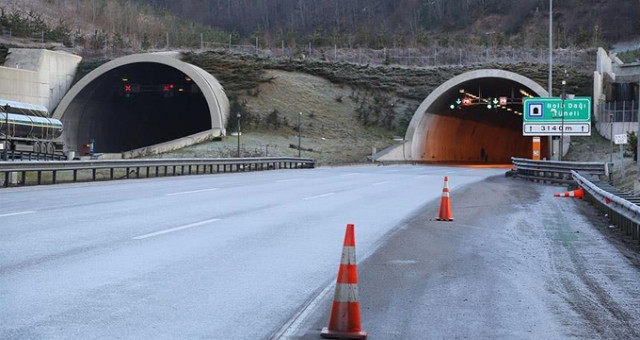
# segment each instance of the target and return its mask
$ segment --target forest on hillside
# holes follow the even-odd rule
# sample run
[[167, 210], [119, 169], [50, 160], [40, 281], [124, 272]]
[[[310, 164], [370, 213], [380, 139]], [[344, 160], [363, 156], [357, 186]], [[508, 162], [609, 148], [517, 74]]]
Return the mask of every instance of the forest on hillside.
[[[271, 0], [0, 0], [0, 25], [4, 36], [33, 38], [43, 42], [51, 41], [63, 43], [70, 48], [78, 46], [90, 50], [142, 50], [175, 47], [198, 48], [205, 42], [229, 45], [258, 45], [262, 48], [298, 48], [302, 46], [381, 49], [386, 48], [467, 48], [471, 46], [493, 48], [511, 47], [526, 48], [545, 48], [548, 37], [548, 0]], [[640, 33], [640, 0], [566, 0], [555, 4], [554, 11], [554, 33], [556, 48], [589, 48], [637, 38]]]
[[[541, 0], [320, 0], [185, 0], [178, 2], [171, 0], [136, 0], [160, 8], [166, 9], [210, 26], [235, 33], [242, 37], [258, 37], [267, 45], [277, 45], [284, 41], [290, 45], [294, 43], [311, 43], [321, 46], [333, 45], [381, 48], [381, 47], [430, 45], [455, 40], [447, 35], [463, 35], [465, 43], [488, 44], [497, 39], [478, 37], [484, 35], [498, 35], [504, 45], [515, 38], [520, 44], [531, 46], [543, 42], [537, 35], [546, 35], [549, 0]], [[561, 47], [573, 46], [584, 47], [600, 42], [614, 42], [638, 36], [640, 29], [640, 2], [636, 0], [567, 0], [557, 1], [554, 9], [555, 27]]]

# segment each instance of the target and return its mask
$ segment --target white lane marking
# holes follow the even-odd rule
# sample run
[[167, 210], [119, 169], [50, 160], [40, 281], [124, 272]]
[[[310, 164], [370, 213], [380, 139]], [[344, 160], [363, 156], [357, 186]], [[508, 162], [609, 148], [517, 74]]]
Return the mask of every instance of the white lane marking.
[[336, 193], [327, 193], [325, 194], [314, 196], [303, 198], [303, 200], [311, 200], [319, 198], [321, 198], [334, 195]]
[[211, 189], [206, 189], [190, 191], [180, 192], [166, 194], [165, 196], [169, 196], [182, 195], [196, 193], [206, 192], [219, 190], [219, 188], [209, 188]]
[[140, 240], [164, 234], [178, 231], [203, 225], [218, 221], [221, 219], [215, 218], [211, 219], [189, 224], [182, 226], [164, 230], [139, 236], [135, 237], [133, 237], [133, 239], [138, 240]]
[[292, 339], [302, 325], [303, 322], [314, 312], [319, 308], [320, 303], [324, 302], [324, 297], [328, 295], [335, 287], [335, 279], [310, 301], [290, 320], [270, 339], [275, 340], [285, 340]]
[[[271, 339], [274, 340], [288, 340], [294, 338], [297, 334], [304, 321], [310, 317], [319, 308], [320, 303], [324, 303], [325, 298], [335, 287], [336, 283], [335, 279], [332, 279], [323, 290], [314, 297], [305, 305], [287, 322], [283, 326]], [[362, 262], [373, 254], [390, 238], [398, 232], [398, 231], [406, 229], [409, 225], [405, 224], [402, 226], [386, 234], [373, 245], [371, 247], [369, 251], [363, 255], [359, 262]]]
[[5, 214], [1, 214], [0, 217], [5, 217], [21, 215], [36, 213], [36, 211], [23, 211], [21, 212], [9, 213]]
[[282, 183], [294, 181], [300, 180], [303, 178], [294, 178], [290, 179], [278, 180], [275, 182], [279, 183]]
[[391, 182], [387, 181], [383, 181], [381, 182], [374, 183], [371, 185], [376, 186], [386, 184]]

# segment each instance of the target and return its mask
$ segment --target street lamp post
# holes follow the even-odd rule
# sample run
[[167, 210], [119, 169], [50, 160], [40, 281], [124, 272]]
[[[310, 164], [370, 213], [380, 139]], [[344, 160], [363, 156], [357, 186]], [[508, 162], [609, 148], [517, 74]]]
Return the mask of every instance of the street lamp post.
[[300, 159], [301, 155], [301, 120], [302, 112], [299, 112], [298, 121], [298, 156]]
[[240, 158], [240, 133], [241, 135], [240, 122], [241, 114], [239, 113], [237, 113], [237, 157]]
[[614, 163], [612, 159], [614, 151], [613, 150], [613, 138], [614, 140], [613, 133], [614, 115], [613, 113], [609, 113], [610, 125], [610, 146], [611, 150], [610, 155], [610, 163]]
[[[548, 96], [552, 97], [553, 88], [552, 85], [553, 63], [553, 0], [549, 0], [549, 46], [548, 61], [549, 65], [548, 76]], [[549, 145], [548, 149], [549, 153], [549, 158], [551, 159], [553, 155], [553, 136], [548, 136]]]
[[561, 161], [563, 157], [564, 129], [564, 124], [565, 106], [565, 102], [566, 96], [565, 92], [566, 80], [562, 79], [562, 87], [561, 104], [562, 108], [561, 109], [561, 133], [559, 151], [560, 151], [559, 156], [559, 160]]
[[5, 117], [5, 140], [3, 150], [3, 157], [4, 161], [8, 161], [8, 154], [9, 142], [8, 138], [10, 130], [9, 127], [9, 117], [8, 119], [10, 105], [6, 104], [3, 108], [4, 109]]

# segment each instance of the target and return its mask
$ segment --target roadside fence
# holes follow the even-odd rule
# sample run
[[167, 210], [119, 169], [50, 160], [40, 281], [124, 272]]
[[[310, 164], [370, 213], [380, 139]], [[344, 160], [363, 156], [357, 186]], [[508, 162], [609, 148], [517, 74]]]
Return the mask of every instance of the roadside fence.
[[115, 160], [65, 161], [31, 162], [0, 162], [0, 179], [4, 179], [3, 187], [62, 183], [67, 182], [106, 180], [171, 176], [257, 171], [268, 170], [314, 168], [316, 162], [312, 159], [285, 157], [273, 157], [271, 158], [224, 158], [163, 159]]

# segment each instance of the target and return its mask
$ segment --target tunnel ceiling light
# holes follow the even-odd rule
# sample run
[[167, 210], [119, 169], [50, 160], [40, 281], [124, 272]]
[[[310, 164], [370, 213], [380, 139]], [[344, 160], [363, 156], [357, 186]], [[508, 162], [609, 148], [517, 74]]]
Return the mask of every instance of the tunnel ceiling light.
[[461, 88], [460, 90], [459, 88], [459, 93], [464, 94], [465, 92], [465, 90]]
[[529, 98], [533, 98], [534, 96], [530, 94], [526, 91], [524, 89], [520, 89], [519, 92], [521, 94], [524, 96], [525, 96]]
[[188, 77], [185, 77], [185, 80], [188, 82], [192, 81], [192, 79]]
[[124, 82], [128, 82], [129, 79], [125, 77], [124, 76], [121, 80]]

